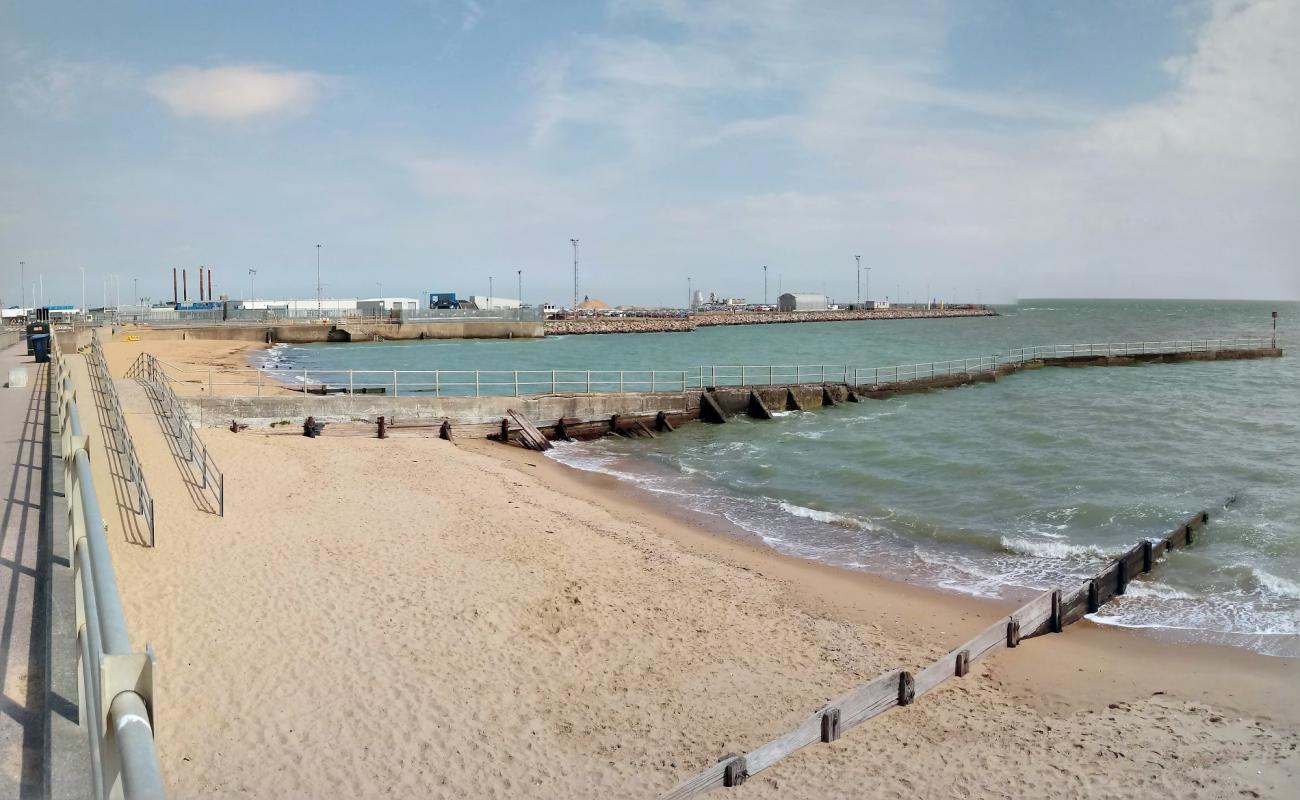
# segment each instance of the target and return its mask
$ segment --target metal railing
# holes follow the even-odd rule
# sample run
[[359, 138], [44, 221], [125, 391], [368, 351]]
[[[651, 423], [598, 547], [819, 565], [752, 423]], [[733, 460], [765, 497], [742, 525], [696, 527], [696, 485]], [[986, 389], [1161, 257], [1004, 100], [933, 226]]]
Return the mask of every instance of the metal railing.
[[154, 502], [143, 473], [132, 437], [128, 428], [123, 410], [96, 331], [92, 331], [86, 362], [92, 378], [98, 386], [105, 401], [109, 424], [113, 432], [113, 447], [120, 455], [127, 471], [126, 476], [135, 488], [136, 498], [139, 508], [134, 509], [146, 519], [149, 532], [149, 546], [155, 546], [155, 523]]
[[223, 387], [239, 387], [238, 395], [288, 388], [314, 394], [352, 394], [373, 393], [443, 397], [526, 396], [645, 392], [678, 392], [728, 386], [847, 383], [859, 386], [882, 385], [955, 375], [995, 371], [1001, 367], [1050, 358], [1108, 357], [1275, 348], [1268, 337], [1244, 338], [1086, 344], [1047, 345], [1013, 348], [1005, 353], [939, 361], [872, 367], [845, 365], [713, 365], [674, 370], [384, 370], [213, 368], [205, 369], [180, 367], [155, 359], [156, 376], [200, 385], [207, 396], [216, 396]]
[[172, 388], [160, 361], [151, 354], [143, 352], [126, 373], [127, 377], [134, 378], [153, 390], [160, 407], [160, 414], [179, 449], [197, 473], [201, 491], [212, 493], [218, 516], [224, 517], [224, 475], [195, 431], [179, 399]]
[[58, 449], [63, 465], [64, 493], [68, 506], [69, 551], [74, 576], [77, 640], [78, 704], [88, 735], [94, 797], [151, 800], [165, 796], [153, 731], [153, 651], [147, 644], [144, 652], [133, 652], [115, 579], [88, 452], [71, 373], [57, 340], [52, 336], [51, 383], [57, 390], [59, 437]]

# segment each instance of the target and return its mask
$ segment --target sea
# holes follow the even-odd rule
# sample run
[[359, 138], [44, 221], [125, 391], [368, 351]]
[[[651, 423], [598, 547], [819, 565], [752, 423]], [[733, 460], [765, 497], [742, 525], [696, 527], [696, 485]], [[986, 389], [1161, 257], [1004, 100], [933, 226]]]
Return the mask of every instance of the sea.
[[969, 595], [1014, 600], [1048, 587], [1072, 586], [1142, 538], [1162, 536], [1191, 514], [1235, 496], [1191, 549], [1174, 553], [1091, 619], [1186, 641], [1233, 645], [1276, 656], [1300, 656], [1300, 308], [1300, 303], [1039, 299], [998, 307], [996, 317], [815, 323], [704, 328], [688, 333], [564, 336], [535, 340], [472, 340], [281, 346], [260, 357], [264, 366], [289, 369], [448, 370], [681, 370], [710, 365], [826, 364], [871, 367], [983, 356], [1032, 345], [1272, 336], [1273, 310], [1284, 358], [1091, 369], [1045, 369], [964, 387], [802, 412], [779, 412], [771, 422], [737, 418], [727, 425], [692, 425], [654, 439], [611, 439], [557, 446], [551, 455], [570, 467], [613, 475], [669, 509], [711, 521], [717, 530], [758, 539], [782, 553]]

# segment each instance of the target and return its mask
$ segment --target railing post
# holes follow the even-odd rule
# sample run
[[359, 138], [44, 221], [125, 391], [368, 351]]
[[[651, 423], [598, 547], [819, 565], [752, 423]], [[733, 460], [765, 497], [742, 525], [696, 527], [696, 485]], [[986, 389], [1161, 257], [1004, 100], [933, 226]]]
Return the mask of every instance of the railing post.
[[518, 370], [513, 371], [514, 391], [514, 395], [516, 398], [520, 396], [519, 389], [519, 383]]
[[399, 391], [398, 382], [398, 371], [393, 369], [393, 387], [394, 389], [393, 394], [395, 397], [398, 396]]
[[586, 394], [591, 394], [591, 371], [587, 369], [586, 374]]

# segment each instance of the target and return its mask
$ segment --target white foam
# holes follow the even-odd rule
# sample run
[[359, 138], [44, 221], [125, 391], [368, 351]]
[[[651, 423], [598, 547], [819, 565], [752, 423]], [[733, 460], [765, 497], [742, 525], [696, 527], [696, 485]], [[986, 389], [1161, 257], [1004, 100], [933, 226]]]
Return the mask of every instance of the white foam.
[[1083, 556], [1102, 558], [1107, 554], [1095, 545], [1082, 545], [1056, 541], [1034, 541], [1026, 539], [1003, 536], [1001, 540], [1002, 547], [1011, 552], [1040, 558], [1057, 559], [1065, 559]]
[[1293, 599], [1300, 599], [1300, 585], [1294, 582], [1267, 572], [1257, 567], [1249, 567], [1254, 579], [1268, 592], [1283, 597]]

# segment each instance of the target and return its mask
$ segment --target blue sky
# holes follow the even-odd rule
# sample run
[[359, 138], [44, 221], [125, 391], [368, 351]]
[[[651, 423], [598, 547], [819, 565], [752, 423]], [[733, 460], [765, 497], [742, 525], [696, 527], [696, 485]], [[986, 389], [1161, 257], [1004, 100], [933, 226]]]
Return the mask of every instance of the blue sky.
[[856, 253], [871, 267], [872, 296], [1007, 300], [1020, 296], [1164, 296], [1297, 298], [1300, 284], [1300, 2], [950, 2], [838, 3], [789, 0], [623, 0], [545, 4], [463, 0], [383, 3], [2, 3], [0, 18], [0, 302], [17, 303], [19, 260], [43, 280], [49, 302], [79, 302], [81, 269], [94, 304], [108, 274], [158, 300], [170, 296], [170, 267], [214, 266], [218, 292], [244, 297], [254, 267], [259, 296], [311, 296], [319, 241], [327, 295], [350, 296], [444, 290], [483, 294], [492, 274], [502, 295], [524, 269], [525, 300], [566, 302], [571, 293], [571, 237], [580, 237], [584, 293], [616, 303], [682, 303], [688, 276], [697, 288], [759, 299], [765, 263], [772, 285], [854, 299]]

